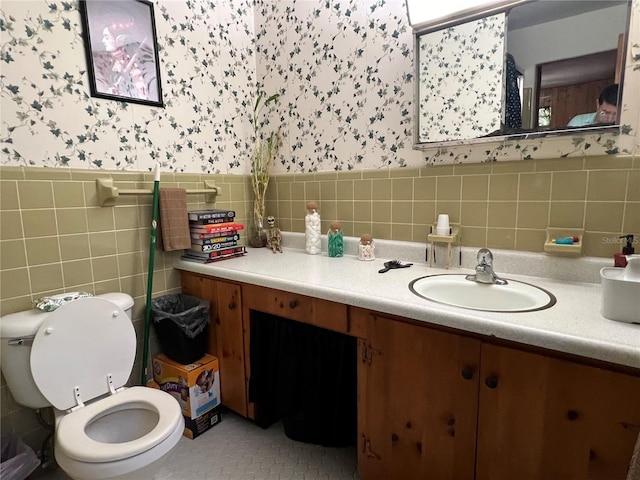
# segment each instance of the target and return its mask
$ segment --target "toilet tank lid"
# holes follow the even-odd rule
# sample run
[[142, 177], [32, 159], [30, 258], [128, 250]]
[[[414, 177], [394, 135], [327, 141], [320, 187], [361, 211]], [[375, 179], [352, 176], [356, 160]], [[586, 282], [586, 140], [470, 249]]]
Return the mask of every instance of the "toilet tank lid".
[[34, 308], [30, 310], [13, 313], [0, 317], [0, 338], [14, 338], [31, 336], [35, 335], [43, 321], [48, 316], [50, 312], [45, 312], [38, 309]]
[[[44, 320], [52, 312], [45, 312], [34, 307], [33, 309], [10, 314], [0, 317], [0, 338], [14, 338], [35, 335]], [[134, 301], [132, 297], [126, 293], [116, 292], [108, 292], [96, 296], [110, 301], [125, 311], [133, 307]]]
[[110, 292], [95, 296], [106, 299], [119, 306], [125, 312], [129, 309], [133, 307], [134, 303], [133, 298], [129, 295], [125, 293], [119, 292]]

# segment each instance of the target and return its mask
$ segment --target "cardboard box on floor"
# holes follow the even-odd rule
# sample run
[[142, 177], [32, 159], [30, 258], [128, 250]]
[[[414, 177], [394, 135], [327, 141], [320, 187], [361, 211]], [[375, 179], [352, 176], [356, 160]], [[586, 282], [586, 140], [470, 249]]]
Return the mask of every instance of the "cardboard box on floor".
[[[185, 424], [183, 435], [191, 439], [194, 439], [203, 433], [207, 431], [217, 424], [222, 420], [221, 415], [221, 405], [206, 412], [195, 419], [192, 419], [184, 415], [183, 416]], [[160, 389], [160, 386], [153, 380], [149, 380], [147, 383], [147, 387]]]
[[217, 407], [211, 410], [210, 410], [193, 420], [185, 416], [185, 427], [183, 435], [191, 439], [194, 439], [210, 429], [221, 421], [221, 407]]
[[171, 394], [180, 403], [185, 419], [195, 420], [202, 415], [220, 405], [220, 391], [219, 362], [217, 357], [207, 354], [197, 361], [187, 365], [180, 364], [170, 359], [163, 354], [154, 355], [152, 360], [153, 378], [161, 390]]

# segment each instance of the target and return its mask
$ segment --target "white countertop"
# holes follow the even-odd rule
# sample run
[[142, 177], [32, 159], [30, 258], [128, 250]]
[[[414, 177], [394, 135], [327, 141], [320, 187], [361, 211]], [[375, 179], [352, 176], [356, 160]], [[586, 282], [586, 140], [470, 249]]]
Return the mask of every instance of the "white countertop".
[[[267, 248], [256, 249], [248, 248], [245, 256], [208, 264], [179, 260], [173, 265], [178, 269], [301, 294], [426, 322], [622, 365], [640, 368], [640, 325], [608, 320], [600, 315], [601, 289], [600, 284], [566, 280], [566, 264], [577, 266], [571, 270], [594, 282], [602, 265], [608, 265], [605, 259], [567, 259], [515, 252], [494, 251], [494, 267], [499, 276], [533, 284], [554, 294], [557, 300], [556, 305], [544, 310], [519, 313], [508, 313], [477, 311], [434, 303], [419, 297], [410, 291], [408, 285], [414, 278], [441, 273], [473, 273], [472, 269], [455, 267], [449, 269], [430, 267], [424, 261], [424, 245], [399, 242], [376, 242], [376, 261], [360, 261], [355, 254], [356, 240], [345, 239], [347, 256], [332, 259], [325, 254], [311, 255], [304, 252], [301, 234], [283, 233], [283, 253], [274, 254]], [[549, 265], [565, 265], [557, 275], [562, 279], [516, 275], [509, 273], [506, 263], [501, 271], [500, 258], [510, 256], [513, 264], [530, 273], [549, 259]], [[377, 272], [389, 258], [415, 263], [409, 268], [391, 270], [383, 274]], [[463, 248], [464, 264], [473, 264], [476, 249]], [[380, 253], [389, 255], [381, 259]]]

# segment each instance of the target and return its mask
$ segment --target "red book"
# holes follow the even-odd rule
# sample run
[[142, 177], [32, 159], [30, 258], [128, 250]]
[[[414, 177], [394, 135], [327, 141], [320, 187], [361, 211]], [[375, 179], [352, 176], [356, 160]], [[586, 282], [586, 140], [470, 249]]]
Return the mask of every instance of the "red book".
[[238, 224], [234, 222], [230, 222], [230, 223], [190, 226], [190, 232], [193, 234], [210, 234], [223, 232], [235, 230], [241, 230], [245, 228], [242, 224]]
[[[210, 234], [196, 234], [195, 239], [192, 235], [192, 245], [209, 245], [217, 243], [236, 240], [236, 241], [240, 239], [240, 234], [236, 231], [230, 231], [228, 232], [224, 232], [208, 235]], [[198, 235], [206, 235], [206, 238], [201, 238], [197, 236]]]
[[240, 246], [209, 253], [209, 254], [196, 253], [189, 250], [185, 250], [185, 254], [180, 258], [186, 260], [201, 263], [208, 263], [222, 259], [245, 255], [246, 251], [244, 246]]

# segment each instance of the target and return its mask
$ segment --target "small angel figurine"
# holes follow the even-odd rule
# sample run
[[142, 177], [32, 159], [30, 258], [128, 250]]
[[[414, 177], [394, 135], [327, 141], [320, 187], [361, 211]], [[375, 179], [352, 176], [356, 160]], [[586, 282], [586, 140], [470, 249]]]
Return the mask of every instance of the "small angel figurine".
[[275, 218], [272, 216], [268, 216], [267, 219], [268, 228], [266, 232], [267, 246], [271, 249], [273, 253], [278, 252], [283, 253], [281, 245], [282, 236], [279, 228], [275, 227]]
[[358, 260], [369, 261], [375, 260], [374, 247], [375, 249], [373, 238], [370, 234], [365, 234], [361, 236], [359, 245], [358, 256]]

